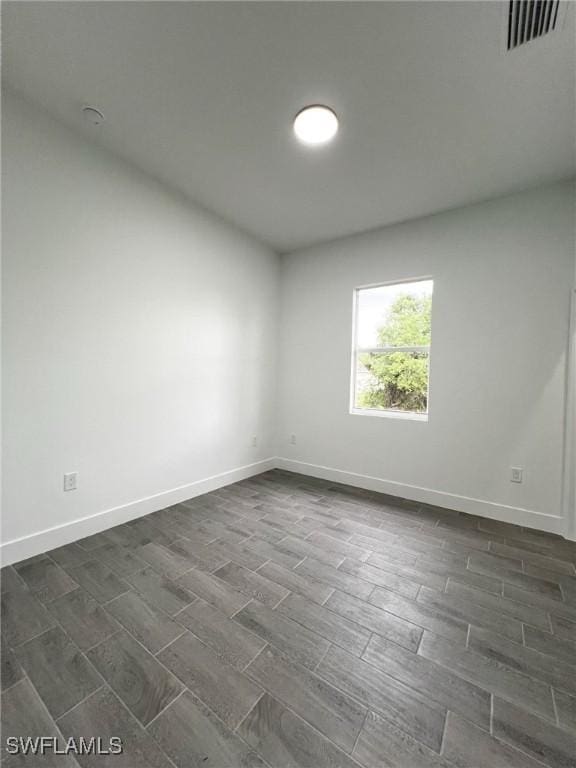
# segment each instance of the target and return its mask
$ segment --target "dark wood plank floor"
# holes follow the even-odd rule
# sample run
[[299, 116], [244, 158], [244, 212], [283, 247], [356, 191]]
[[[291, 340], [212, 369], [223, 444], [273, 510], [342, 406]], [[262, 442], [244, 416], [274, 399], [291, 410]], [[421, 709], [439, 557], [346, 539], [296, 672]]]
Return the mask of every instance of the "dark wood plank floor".
[[3, 744], [8, 735], [123, 738], [122, 757], [48, 757], [25, 763], [7, 755], [4, 765], [204, 767], [411, 768], [574, 768], [576, 759], [576, 545], [555, 536], [275, 470], [16, 564], [2, 570], [2, 692]]

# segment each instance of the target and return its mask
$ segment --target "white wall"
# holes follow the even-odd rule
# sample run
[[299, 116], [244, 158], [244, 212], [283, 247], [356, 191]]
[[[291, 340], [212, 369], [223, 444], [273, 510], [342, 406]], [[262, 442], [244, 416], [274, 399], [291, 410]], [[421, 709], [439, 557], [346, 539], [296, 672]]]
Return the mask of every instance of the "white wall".
[[[558, 185], [361, 235], [282, 258], [281, 361], [277, 367], [278, 259], [271, 252], [81, 137], [11, 94], [3, 100], [4, 476], [2, 556], [9, 563], [272, 466], [277, 452], [284, 467], [563, 533], [568, 526], [561, 516], [562, 450], [569, 301], [574, 266], [573, 187]], [[348, 414], [353, 287], [431, 274], [435, 279], [431, 376], [431, 410], [428, 424]], [[79, 490], [64, 494], [61, 479], [66, 471], [79, 471]], [[513, 486], [507, 478], [511, 464], [525, 467], [525, 484]]]
[[[561, 494], [566, 351], [568, 343], [569, 302], [574, 270], [574, 190], [565, 183], [382, 229], [282, 257], [282, 290], [279, 453], [286, 468], [350, 482], [412, 498], [563, 533]], [[426, 275], [434, 277], [429, 423], [354, 415], [348, 413], [353, 287]], [[509, 482], [509, 466], [524, 466], [525, 482], [520, 486]], [[296, 446], [288, 443], [291, 434], [296, 434]]]
[[[3, 103], [4, 202], [3, 211], [4, 299], [4, 461], [3, 554], [6, 561], [18, 559], [155, 509], [268, 466], [264, 464], [205, 483], [189, 484], [273, 457], [278, 256], [216, 218], [194, 208], [151, 179], [68, 130], [32, 106], [7, 93]], [[63, 472], [79, 471], [79, 490], [63, 493]], [[153, 500], [147, 498], [189, 485]], [[114, 507], [110, 514], [87, 519]], [[258, 436], [258, 447], [252, 447], [252, 435]]]

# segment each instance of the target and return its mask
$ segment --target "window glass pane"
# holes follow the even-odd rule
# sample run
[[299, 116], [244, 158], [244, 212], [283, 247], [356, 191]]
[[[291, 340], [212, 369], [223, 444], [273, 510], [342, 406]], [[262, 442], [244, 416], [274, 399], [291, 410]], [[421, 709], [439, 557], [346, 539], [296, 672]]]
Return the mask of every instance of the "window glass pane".
[[356, 333], [356, 344], [359, 348], [389, 346], [426, 346], [430, 344], [430, 324], [433, 280], [423, 280], [414, 282], [359, 289], [357, 298]]
[[425, 352], [399, 352], [358, 353], [356, 357], [355, 386], [355, 408], [365, 409], [388, 410], [419, 413], [427, 413], [428, 397], [429, 355]]

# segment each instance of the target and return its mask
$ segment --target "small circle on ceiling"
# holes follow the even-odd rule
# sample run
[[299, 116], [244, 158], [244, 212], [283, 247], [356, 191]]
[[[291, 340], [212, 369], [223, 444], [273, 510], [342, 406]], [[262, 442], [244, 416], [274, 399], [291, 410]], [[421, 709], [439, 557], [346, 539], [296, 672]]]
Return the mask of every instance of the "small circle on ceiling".
[[93, 125], [98, 125], [102, 124], [106, 120], [102, 112], [96, 108], [92, 106], [84, 106], [82, 109], [82, 113], [85, 121]]

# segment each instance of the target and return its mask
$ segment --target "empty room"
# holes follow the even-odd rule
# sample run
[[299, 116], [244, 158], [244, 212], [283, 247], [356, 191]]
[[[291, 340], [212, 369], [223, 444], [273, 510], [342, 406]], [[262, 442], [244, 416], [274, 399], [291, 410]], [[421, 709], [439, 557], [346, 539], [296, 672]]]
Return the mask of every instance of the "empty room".
[[559, 0], [363, 2], [17, 1], [2, 2], [2, 271], [1, 762], [12, 768], [576, 768], [576, 4]]

